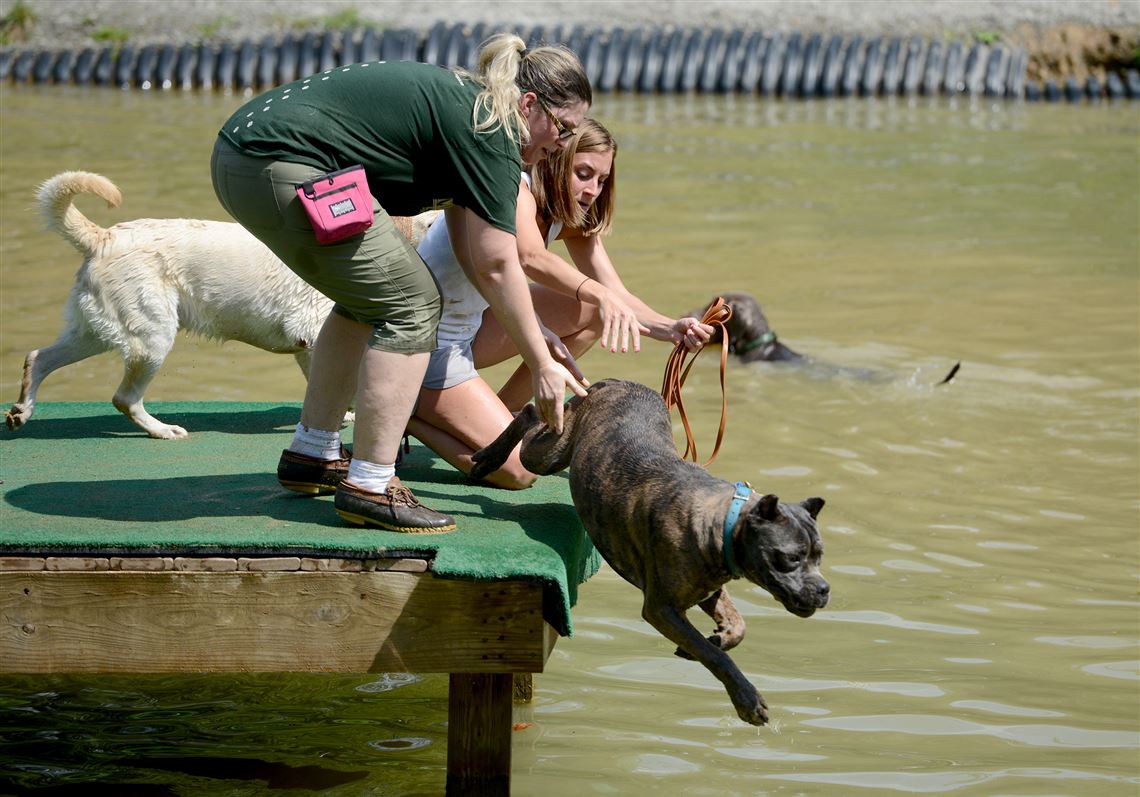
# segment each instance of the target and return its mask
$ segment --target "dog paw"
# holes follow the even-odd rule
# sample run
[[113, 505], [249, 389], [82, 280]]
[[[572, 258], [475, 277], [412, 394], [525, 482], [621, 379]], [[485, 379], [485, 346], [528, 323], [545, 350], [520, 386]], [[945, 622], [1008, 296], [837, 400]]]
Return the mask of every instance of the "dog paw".
[[25, 422], [25, 414], [19, 407], [15, 407], [5, 412], [5, 421], [8, 429], [13, 431], [21, 427]]
[[760, 726], [767, 724], [768, 720], [767, 705], [761, 694], [752, 687], [743, 693], [734, 697], [733, 701], [739, 717], [744, 721], [750, 724]]
[[494, 472], [499, 467], [494, 463], [489, 461], [490, 455], [486, 449], [481, 449], [472, 455], [472, 467], [468, 475], [475, 480], [482, 479]]
[[182, 427], [174, 425], [163, 425], [158, 427], [147, 429], [147, 432], [150, 437], [157, 439], [185, 439], [189, 437], [189, 432]]
[[475, 464], [472, 468], [468, 475], [472, 481], [479, 481], [485, 479], [494, 469], [490, 467], [477, 464]]

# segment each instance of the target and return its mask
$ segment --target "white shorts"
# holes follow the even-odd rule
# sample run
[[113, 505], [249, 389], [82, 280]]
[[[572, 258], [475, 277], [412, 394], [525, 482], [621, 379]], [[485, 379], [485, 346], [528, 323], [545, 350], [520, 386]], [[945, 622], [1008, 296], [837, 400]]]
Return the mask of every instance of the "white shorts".
[[442, 344], [432, 351], [428, 367], [423, 382], [423, 387], [440, 390], [455, 386], [478, 376], [474, 363], [471, 340], [458, 343]]

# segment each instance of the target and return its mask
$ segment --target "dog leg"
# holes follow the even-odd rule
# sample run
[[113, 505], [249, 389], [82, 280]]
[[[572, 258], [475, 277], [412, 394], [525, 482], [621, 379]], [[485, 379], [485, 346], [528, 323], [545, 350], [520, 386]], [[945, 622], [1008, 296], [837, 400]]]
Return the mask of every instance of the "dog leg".
[[[516, 445], [522, 443], [520, 461], [527, 470], [539, 475], [553, 474], [568, 467], [574, 450], [575, 430], [581, 405], [588, 397], [573, 396], [564, 406], [563, 429], [561, 434], [556, 433], [542, 422], [534, 405], [526, 405], [496, 440], [472, 456], [474, 466], [470, 474], [471, 478], [480, 479], [501, 467]], [[605, 386], [607, 380], [603, 380], [588, 389], [591, 394]]]
[[312, 353], [312, 349], [303, 349], [294, 353], [294, 358], [308, 382]]
[[539, 424], [529, 430], [523, 440], [520, 455], [520, 461], [525, 468], [533, 473], [541, 475], [550, 475], [569, 467], [574, 451], [579, 406], [585, 399], [575, 396], [564, 406], [564, 420], [562, 433], [556, 433], [550, 427]]
[[[716, 624], [714, 634], [707, 638], [709, 642], [724, 651], [730, 650], [740, 644], [744, 637], [745, 625], [743, 618], [724, 587], [697, 604]], [[692, 660], [692, 656], [679, 647], [675, 652], [677, 656]]]
[[43, 380], [55, 370], [109, 350], [110, 346], [99, 340], [84, 336], [69, 327], [55, 342], [43, 348], [29, 352], [24, 363], [20, 395], [16, 402], [5, 414], [6, 425], [12, 430], [18, 429], [33, 417], [38, 389]]
[[472, 459], [473, 465], [469, 475], [473, 479], [482, 479], [500, 468], [529, 430], [541, 422], [534, 404], [527, 404], [501, 434], [491, 443], [473, 454]]
[[126, 362], [123, 378], [112, 399], [114, 406], [151, 437], [159, 439], [180, 439], [188, 437], [188, 431], [180, 426], [165, 424], [147, 412], [143, 403], [143, 393], [157, 372], [165, 356], [165, 352], [159, 354], [157, 361], [149, 359], [131, 359]]
[[667, 638], [707, 668], [724, 685], [740, 719], [754, 725], [762, 725], [768, 722], [767, 705], [761, 694], [745, 677], [726, 652], [710, 642], [688, 621], [683, 612], [655, 600], [647, 593], [643, 608], [642, 617]]

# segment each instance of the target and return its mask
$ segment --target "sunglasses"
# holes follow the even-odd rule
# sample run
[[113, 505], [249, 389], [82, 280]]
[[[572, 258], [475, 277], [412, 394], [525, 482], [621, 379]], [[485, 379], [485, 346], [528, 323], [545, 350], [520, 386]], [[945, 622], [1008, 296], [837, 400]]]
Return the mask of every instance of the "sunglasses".
[[575, 128], [567, 126], [554, 114], [543, 100], [536, 94], [537, 101], [541, 107], [548, 116], [558, 131], [558, 141], [568, 141], [575, 133]]

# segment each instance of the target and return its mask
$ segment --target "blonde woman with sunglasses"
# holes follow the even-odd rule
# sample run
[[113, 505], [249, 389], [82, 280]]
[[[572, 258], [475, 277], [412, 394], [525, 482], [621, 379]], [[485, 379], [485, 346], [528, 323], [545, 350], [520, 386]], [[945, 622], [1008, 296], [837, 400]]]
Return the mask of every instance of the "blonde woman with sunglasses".
[[[582, 121], [593, 97], [588, 78], [575, 55], [562, 46], [527, 49], [520, 37], [501, 33], [482, 46], [475, 75], [412, 62], [372, 62], [339, 67], [270, 90], [239, 107], [220, 129], [211, 165], [215, 191], [224, 208], [301, 277], [336, 303], [315, 344], [301, 418], [292, 443], [278, 462], [278, 481], [287, 489], [311, 495], [335, 493], [334, 509], [348, 523], [408, 532], [441, 532], [456, 528], [453, 518], [423, 506], [393, 473], [400, 439], [412, 412], [436, 338], [442, 302], [434, 279], [415, 251], [397, 231], [390, 215], [411, 216], [428, 207], [445, 207], [452, 247], [530, 369], [540, 414], [552, 427], [561, 428], [565, 391], [585, 394], [576, 378], [551, 356], [535, 316], [515, 237], [518, 173], [566, 144], [565, 132]], [[296, 193], [296, 186], [357, 164], [362, 165], [372, 197], [372, 227], [330, 245], [319, 242]], [[354, 452], [351, 461], [340, 445], [339, 426], [355, 394]]]
[[[612, 353], [639, 352], [641, 335], [696, 351], [706, 344], [714, 330], [693, 317], [672, 319], [654, 310], [625, 287], [605, 250], [601, 237], [612, 227], [616, 192], [616, 142], [603, 125], [587, 118], [572, 131], [567, 146], [524, 174], [519, 188], [516, 223], [520, 263], [532, 281], [531, 297], [552, 355], [578, 377], [583, 376], [575, 361], [597, 343]], [[445, 303], [437, 343], [408, 431], [463, 473], [471, 471], [471, 454], [495, 439], [532, 395], [530, 367], [523, 361], [497, 395], [476, 371], [518, 355], [505, 327], [468, 279], [449, 247], [445, 222], [433, 224], [418, 249], [439, 282]], [[517, 490], [530, 485], [536, 477], [522, 467], [516, 451], [503, 467], [487, 479], [494, 485]], [[547, 250], [553, 240], [563, 240], [574, 264]]]

